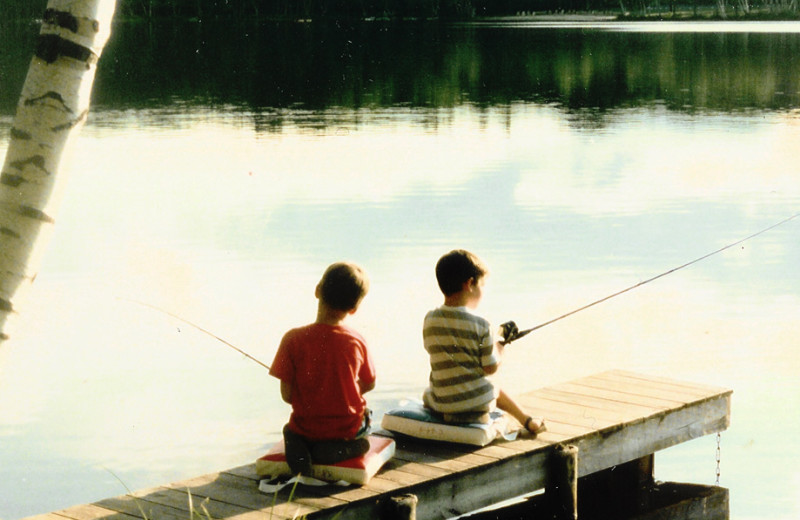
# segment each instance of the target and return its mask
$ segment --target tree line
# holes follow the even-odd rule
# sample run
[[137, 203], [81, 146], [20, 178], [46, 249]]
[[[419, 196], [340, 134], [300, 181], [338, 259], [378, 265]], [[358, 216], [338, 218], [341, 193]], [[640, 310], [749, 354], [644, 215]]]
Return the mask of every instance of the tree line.
[[[511, 15], [518, 12], [539, 10], [560, 7], [569, 3], [584, 6], [588, 3], [616, 5], [616, 0], [488, 0], [117, 0], [117, 17], [156, 18], [175, 17], [201, 19], [211, 17], [272, 18], [287, 19], [352, 18], [360, 19], [367, 18], [436, 18], [455, 19], [489, 15]], [[2, 0], [1, 19], [30, 19], [40, 16], [48, 0]]]
[[[301, 20], [308, 19], [436, 19], [453, 20], [487, 16], [513, 16], [521, 13], [548, 12], [583, 12], [592, 11], [639, 15], [673, 13], [677, 11], [697, 14], [699, 9], [719, 16], [740, 15], [757, 11], [788, 14], [797, 13], [800, 0], [486, 0], [117, 0], [117, 17], [149, 19], [175, 18], [200, 20], [227, 17], [244, 20], [261, 19]], [[40, 18], [48, 0], [2, 0], [0, 20], [34, 20]]]
[[[469, 18], [482, 11], [499, 12], [504, 10], [493, 7], [495, 3], [508, 5], [526, 3], [531, 7], [534, 2], [518, 0], [117, 0], [117, 17], [146, 18], [169, 18], [200, 19], [222, 17], [239, 17], [243, 19], [264, 18], [290, 19], [349, 18]], [[46, 7], [47, 0], [2, 0], [0, 20], [22, 20], [39, 18]]]

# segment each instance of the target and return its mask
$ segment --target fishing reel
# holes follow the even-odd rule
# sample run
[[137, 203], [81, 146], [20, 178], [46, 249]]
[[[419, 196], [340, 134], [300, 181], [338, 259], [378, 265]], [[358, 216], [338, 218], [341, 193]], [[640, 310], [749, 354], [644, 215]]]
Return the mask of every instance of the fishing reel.
[[520, 331], [514, 321], [509, 321], [500, 325], [499, 330], [499, 335], [503, 338], [501, 342], [503, 345], [507, 345], [512, 342], [523, 337], [532, 331], [534, 329], [529, 329]]
[[502, 339], [501, 343], [506, 344], [510, 343], [516, 338], [519, 333], [518, 327], [514, 321], [507, 321], [499, 326], [499, 334]]

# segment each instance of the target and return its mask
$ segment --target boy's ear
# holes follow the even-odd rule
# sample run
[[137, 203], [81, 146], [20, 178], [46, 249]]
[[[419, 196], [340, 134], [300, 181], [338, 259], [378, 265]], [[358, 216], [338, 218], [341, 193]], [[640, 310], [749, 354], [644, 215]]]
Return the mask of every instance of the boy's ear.
[[314, 291], [315, 298], [319, 299], [321, 294], [321, 288], [320, 284], [317, 284], [315, 288], [315, 293]]
[[359, 301], [355, 303], [354, 307], [348, 311], [348, 314], [352, 315], [355, 314], [358, 309], [363, 298], [361, 299], [359, 299]]

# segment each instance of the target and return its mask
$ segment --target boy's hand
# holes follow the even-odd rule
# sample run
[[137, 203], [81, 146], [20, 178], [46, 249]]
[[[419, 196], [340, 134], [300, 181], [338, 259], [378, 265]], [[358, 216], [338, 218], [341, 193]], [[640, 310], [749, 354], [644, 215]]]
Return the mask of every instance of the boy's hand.
[[503, 338], [502, 343], [504, 344], [508, 343], [513, 340], [519, 331], [517, 326], [514, 321], [509, 321], [500, 325], [500, 336]]

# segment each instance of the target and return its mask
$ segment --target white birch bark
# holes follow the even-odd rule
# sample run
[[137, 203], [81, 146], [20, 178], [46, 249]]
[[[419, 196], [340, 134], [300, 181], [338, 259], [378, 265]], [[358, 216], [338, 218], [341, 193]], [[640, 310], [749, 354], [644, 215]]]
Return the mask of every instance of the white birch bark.
[[65, 178], [63, 172], [71, 142], [78, 133], [87, 116], [97, 61], [109, 36], [116, 0], [49, 0], [35, 50], [17, 107], [0, 181], [0, 339], [8, 339], [6, 329], [9, 316], [17, 312], [19, 298], [24, 293], [23, 289], [35, 279], [41, 254], [54, 223], [55, 213]]

